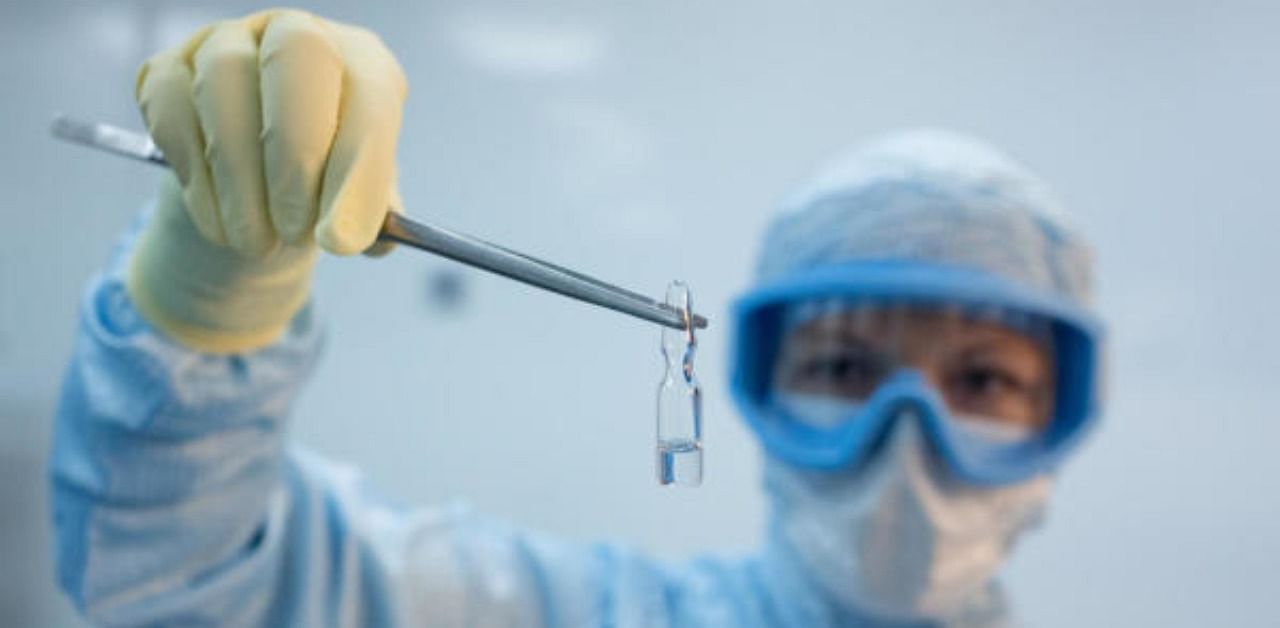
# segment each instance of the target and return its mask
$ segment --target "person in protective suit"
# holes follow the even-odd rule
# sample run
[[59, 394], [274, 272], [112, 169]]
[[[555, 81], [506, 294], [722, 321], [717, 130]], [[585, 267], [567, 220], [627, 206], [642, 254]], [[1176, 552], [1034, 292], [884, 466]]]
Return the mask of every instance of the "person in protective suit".
[[182, 45], [149, 59], [138, 75], [137, 94], [149, 131], [172, 165], [155, 204], [126, 236], [108, 268], [88, 284], [58, 412], [50, 466], [60, 585], [87, 618], [107, 626], [822, 626], [901, 625], [1002, 626], [1011, 620], [994, 577], [1022, 532], [1041, 521], [1057, 470], [1098, 414], [1101, 327], [1091, 311], [1091, 256], [1040, 182], [1011, 160], [967, 137], [934, 130], [896, 134], [858, 148], [835, 160], [785, 202], [765, 234], [753, 285], [733, 307], [731, 391], [764, 451], [770, 525], [761, 549], [746, 556], [663, 562], [615, 544], [575, 545], [540, 536], [462, 509], [396, 508], [375, 497], [355, 470], [296, 447], [286, 437], [289, 409], [317, 358], [321, 336], [307, 299], [318, 253], [346, 255], [369, 251], [388, 210], [399, 211], [394, 155], [407, 81], [392, 55], [372, 32], [293, 10], [272, 10], [207, 26]]

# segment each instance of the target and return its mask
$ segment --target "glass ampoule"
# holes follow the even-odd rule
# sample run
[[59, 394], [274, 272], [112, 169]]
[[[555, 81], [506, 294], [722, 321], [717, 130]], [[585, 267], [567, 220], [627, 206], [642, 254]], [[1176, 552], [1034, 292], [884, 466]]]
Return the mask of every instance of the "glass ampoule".
[[663, 327], [662, 332], [661, 352], [665, 363], [664, 373], [657, 392], [656, 449], [656, 469], [658, 482], [663, 485], [699, 486], [702, 481], [703, 452], [702, 448], [701, 391], [694, 372], [693, 363], [696, 345], [692, 322], [692, 303], [690, 290], [684, 282], [676, 281], [669, 285], [666, 295], [666, 304], [683, 313], [686, 325], [684, 330]]

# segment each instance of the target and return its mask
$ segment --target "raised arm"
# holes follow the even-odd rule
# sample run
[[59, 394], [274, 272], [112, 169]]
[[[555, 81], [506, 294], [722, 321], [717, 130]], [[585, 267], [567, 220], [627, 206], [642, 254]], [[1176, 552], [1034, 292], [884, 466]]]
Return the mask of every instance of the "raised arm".
[[75, 350], [62, 390], [50, 467], [60, 584], [87, 618], [104, 626], [587, 626], [768, 626], [777, 619], [759, 585], [784, 582], [775, 570], [765, 575], [751, 563], [696, 562], [692, 568], [670, 568], [619, 546], [564, 544], [481, 517], [461, 506], [400, 510], [380, 500], [353, 469], [288, 446], [286, 415], [319, 350], [320, 336], [310, 308], [304, 308], [272, 344], [253, 351], [222, 355], [196, 351], [159, 332], [137, 313], [121, 278], [134, 243], [126, 241], [112, 269], [92, 281], [83, 301]]
[[[283, 418], [317, 351], [318, 336], [306, 306], [315, 260], [321, 250], [345, 256], [370, 249], [389, 207], [395, 209], [395, 147], [407, 84], [395, 60], [373, 33], [297, 11], [275, 10], [209, 25], [180, 46], [149, 59], [139, 73], [136, 93], [150, 132], [174, 168], [164, 182], [155, 208], [119, 254], [111, 271], [94, 281], [83, 305], [79, 335], [60, 403], [51, 468], [61, 584], [90, 617], [107, 624], [278, 623], [257, 621], [298, 612], [338, 587], [313, 588], [307, 583], [338, 570], [310, 547], [326, 532], [317, 514], [340, 514], [317, 463], [311, 474], [284, 446]], [[307, 568], [304, 580], [289, 567]]]

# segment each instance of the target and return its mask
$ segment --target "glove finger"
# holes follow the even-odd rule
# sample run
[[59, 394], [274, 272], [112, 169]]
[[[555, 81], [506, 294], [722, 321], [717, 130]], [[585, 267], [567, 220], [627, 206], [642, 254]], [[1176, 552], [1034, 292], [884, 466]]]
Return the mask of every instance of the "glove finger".
[[205, 154], [205, 144], [193, 99], [193, 74], [187, 62], [185, 50], [173, 50], [152, 57], [140, 69], [136, 84], [136, 97], [152, 139], [162, 151], [182, 187], [182, 194], [186, 210], [201, 235], [215, 244], [225, 245], [227, 241], [218, 209], [218, 202]]
[[267, 210], [266, 185], [263, 165], [261, 100], [259, 86], [258, 51], [255, 34], [246, 20], [235, 20], [216, 24], [194, 55], [194, 99], [205, 141], [205, 149], [219, 204], [220, 215], [228, 246], [247, 256], [260, 257], [274, 250], [279, 244]]
[[374, 243], [385, 217], [391, 197], [394, 174], [396, 145], [407, 86], [399, 65], [377, 36], [366, 30], [334, 24], [334, 29], [344, 61], [346, 76], [341, 99], [339, 124], [324, 175], [316, 240], [321, 247], [335, 254], [348, 255], [363, 251]]
[[337, 131], [344, 70], [340, 51], [329, 27], [318, 18], [305, 12], [285, 10], [274, 15], [263, 32], [260, 50], [265, 167], [270, 218], [279, 236], [291, 245], [311, 241], [319, 210], [320, 197], [326, 162]]
[[[374, 258], [385, 256], [395, 249], [396, 243], [390, 240], [376, 239], [373, 244], [363, 251], [364, 255]], [[404, 213], [403, 202], [399, 193], [398, 186], [393, 180], [392, 188], [388, 207], [389, 211], [401, 215]]]

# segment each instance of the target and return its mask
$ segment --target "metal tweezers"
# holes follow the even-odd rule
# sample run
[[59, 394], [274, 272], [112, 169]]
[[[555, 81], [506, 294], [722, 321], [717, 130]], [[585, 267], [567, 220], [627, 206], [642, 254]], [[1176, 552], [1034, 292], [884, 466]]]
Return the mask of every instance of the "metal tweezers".
[[[687, 330], [689, 320], [695, 328], [706, 328], [709, 322], [704, 317], [679, 310], [645, 296], [484, 240], [414, 220], [388, 211], [379, 238], [400, 243], [432, 253], [533, 286], [679, 330]], [[89, 122], [60, 115], [55, 117], [51, 128], [53, 135], [61, 139], [158, 165], [168, 165], [162, 153], [148, 135], [100, 123]]]

